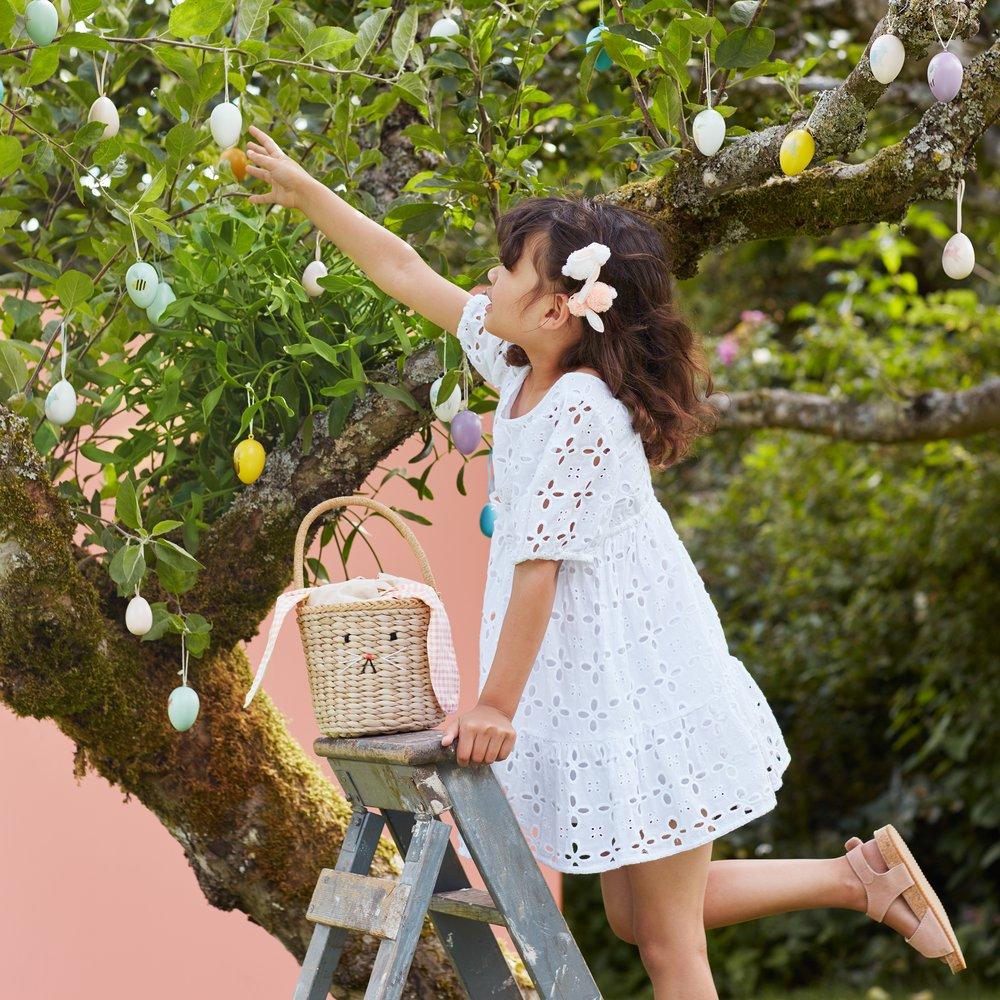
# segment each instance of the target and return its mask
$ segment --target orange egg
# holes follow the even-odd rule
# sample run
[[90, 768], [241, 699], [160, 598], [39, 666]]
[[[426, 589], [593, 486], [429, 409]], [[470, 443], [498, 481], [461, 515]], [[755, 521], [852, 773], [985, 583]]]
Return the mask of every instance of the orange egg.
[[234, 146], [224, 151], [221, 156], [221, 159], [228, 162], [236, 180], [242, 182], [246, 176], [247, 168], [247, 159], [245, 153], [239, 148]]

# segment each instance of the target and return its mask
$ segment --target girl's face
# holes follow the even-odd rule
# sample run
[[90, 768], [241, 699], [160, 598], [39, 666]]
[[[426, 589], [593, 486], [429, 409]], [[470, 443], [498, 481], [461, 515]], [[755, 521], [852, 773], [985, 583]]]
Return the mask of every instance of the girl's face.
[[539, 276], [532, 262], [533, 240], [543, 237], [537, 235], [527, 240], [520, 257], [510, 270], [501, 263], [491, 268], [487, 274], [490, 284], [484, 289], [491, 300], [485, 312], [484, 329], [507, 342], [516, 343], [531, 355], [533, 348], [559, 355], [579, 333], [576, 329], [575, 318], [566, 305], [567, 293], [555, 291], [546, 292], [537, 302], [527, 305], [530, 294], [539, 282]]

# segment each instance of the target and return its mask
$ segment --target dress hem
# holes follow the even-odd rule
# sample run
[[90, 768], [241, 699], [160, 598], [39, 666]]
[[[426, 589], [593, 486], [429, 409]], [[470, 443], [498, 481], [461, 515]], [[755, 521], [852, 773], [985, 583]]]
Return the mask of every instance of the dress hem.
[[704, 835], [692, 843], [691, 838], [687, 838], [684, 847], [678, 848], [667, 840], [663, 851], [651, 848], [644, 852], [622, 856], [612, 859], [604, 859], [605, 863], [565, 868], [536, 857], [539, 862], [563, 875], [593, 874], [617, 869], [626, 866], [660, 859], [694, 849], [728, 834], [772, 811], [777, 805], [776, 792], [782, 787], [783, 781], [779, 777], [763, 807], [740, 815], [734, 823], [711, 831], [706, 830]]

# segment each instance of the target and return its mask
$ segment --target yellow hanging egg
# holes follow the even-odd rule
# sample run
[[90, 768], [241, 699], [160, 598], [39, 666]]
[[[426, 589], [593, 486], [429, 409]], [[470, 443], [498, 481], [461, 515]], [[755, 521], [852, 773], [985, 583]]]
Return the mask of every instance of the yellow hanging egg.
[[240, 442], [235, 448], [233, 458], [235, 471], [239, 479], [246, 484], [253, 483], [261, 474], [265, 465], [266, 455], [263, 446], [256, 440], [251, 437]]
[[793, 129], [785, 136], [780, 149], [780, 165], [783, 172], [787, 175], [795, 175], [804, 170], [812, 160], [815, 150], [815, 144], [812, 136], [806, 129]]

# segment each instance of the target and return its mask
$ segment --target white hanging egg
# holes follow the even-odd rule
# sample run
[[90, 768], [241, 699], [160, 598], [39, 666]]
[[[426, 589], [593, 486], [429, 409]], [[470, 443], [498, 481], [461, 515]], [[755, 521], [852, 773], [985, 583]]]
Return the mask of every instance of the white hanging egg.
[[154, 301], [159, 281], [156, 271], [150, 264], [142, 261], [135, 261], [126, 272], [126, 289], [133, 302], [139, 307], [145, 309]]
[[[433, 23], [428, 33], [428, 38], [440, 38], [445, 39], [460, 34], [461, 30], [455, 19], [450, 16], [444, 16]], [[430, 47], [433, 52], [436, 48], [436, 46], [432, 42]]]
[[301, 282], [306, 293], [312, 297], [320, 296], [326, 290], [318, 284], [318, 279], [327, 275], [328, 272], [325, 264], [320, 260], [313, 260], [308, 264], [303, 273]]
[[210, 128], [214, 139], [221, 148], [226, 149], [235, 145], [239, 140], [242, 130], [242, 116], [238, 107], [230, 102], [222, 102], [213, 109], [210, 118]]
[[692, 127], [695, 144], [701, 153], [707, 156], [712, 156], [719, 150], [725, 137], [726, 129], [726, 122], [722, 114], [713, 108], [706, 108], [695, 116]]
[[28, 35], [35, 44], [45, 46], [52, 42], [58, 30], [58, 14], [53, 4], [48, 0], [31, 0], [25, 10], [25, 29]]
[[153, 615], [151, 607], [144, 597], [137, 595], [131, 599], [126, 609], [125, 621], [128, 629], [133, 635], [142, 636], [149, 632], [153, 623]]
[[45, 399], [44, 408], [46, 417], [52, 422], [58, 425], [63, 425], [69, 422], [74, 417], [77, 407], [76, 393], [71, 383], [67, 379], [62, 379], [51, 387]]
[[869, 51], [869, 63], [872, 74], [879, 83], [886, 84], [891, 83], [898, 75], [902, 68], [905, 58], [905, 51], [901, 40], [893, 34], [887, 33], [880, 36], [873, 42]]
[[438, 419], [445, 423], [450, 423], [462, 407], [463, 399], [460, 385], [456, 384], [449, 398], [444, 401], [439, 401], [438, 396], [444, 377], [440, 375], [432, 384], [429, 395], [433, 412]]
[[950, 278], [958, 280], [964, 279], [970, 275], [975, 265], [975, 252], [971, 240], [963, 233], [956, 233], [947, 241], [942, 254], [942, 266], [945, 272]]
[[106, 96], [100, 96], [92, 103], [88, 117], [88, 122], [101, 122], [106, 126], [101, 138], [108, 139], [118, 134], [120, 124], [119, 114], [115, 105], [111, 99]]
[[168, 304], [176, 300], [176, 296], [168, 282], [163, 281], [158, 283], [153, 301], [146, 309], [147, 317], [155, 324], [159, 324], [163, 313]]

